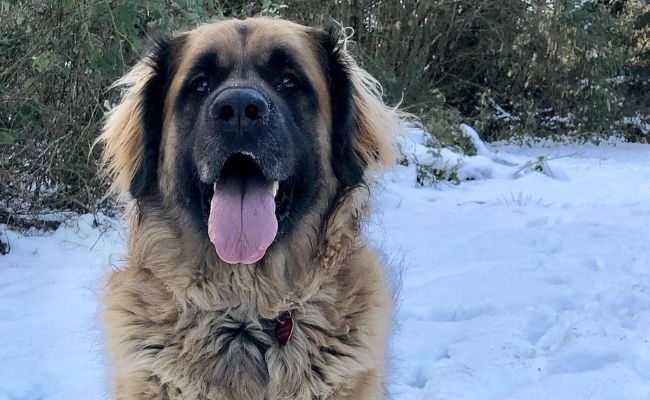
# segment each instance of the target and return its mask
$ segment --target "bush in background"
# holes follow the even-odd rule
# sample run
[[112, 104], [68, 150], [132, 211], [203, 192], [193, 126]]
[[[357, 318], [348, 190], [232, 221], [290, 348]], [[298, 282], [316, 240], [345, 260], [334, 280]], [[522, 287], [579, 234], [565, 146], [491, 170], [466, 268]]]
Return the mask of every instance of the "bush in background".
[[[429, 125], [435, 134], [445, 140], [456, 137], [440, 126], [457, 125], [457, 118], [477, 126], [486, 140], [521, 138], [526, 136], [589, 140], [625, 132], [623, 116], [633, 115], [640, 105], [636, 101], [643, 96], [643, 109], [648, 110], [646, 85], [650, 76], [648, 68], [648, 29], [650, 18], [650, 5], [644, 0], [447, 0], [353, 1], [330, 2], [307, 0], [302, 2], [284, 2], [289, 6], [280, 12], [302, 22], [319, 22], [323, 18], [308, 10], [320, 10], [325, 2], [326, 12], [354, 28], [364, 64], [383, 83], [389, 99], [395, 102], [402, 99], [404, 108], [434, 123]], [[430, 93], [442, 93], [446, 105], [459, 112], [440, 115], [438, 100]], [[629, 92], [631, 84], [637, 92]]]
[[43, 214], [65, 211], [88, 212], [111, 209], [111, 199], [103, 200], [106, 186], [95, 178], [97, 153], [88, 154], [105, 112], [120, 94], [106, 89], [134, 63], [152, 33], [166, 33], [220, 18], [259, 15], [281, 16], [310, 25], [325, 25], [331, 17], [354, 29], [355, 51], [362, 64], [382, 82], [387, 100], [418, 116], [432, 134], [432, 146], [451, 146], [471, 153], [472, 145], [457, 127], [462, 121], [476, 126], [486, 140], [538, 137], [595, 141], [614, 133], [637, 141], [646, 141], [650, 100], [650, 6], [646, 0], [431, 0], [166, 0], [162, 1], [104, 0], [5, 0], [0, 2], [0, 191], [0, 222], [27, 224], [44, 220]]

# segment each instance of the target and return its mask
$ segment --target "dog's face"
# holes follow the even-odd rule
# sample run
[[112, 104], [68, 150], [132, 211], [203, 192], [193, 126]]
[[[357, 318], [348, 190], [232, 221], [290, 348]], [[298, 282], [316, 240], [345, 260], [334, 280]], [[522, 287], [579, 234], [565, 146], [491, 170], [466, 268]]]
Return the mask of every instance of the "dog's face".
[[187, 34], [182, 45], [172, 48], [178, 64], [171, 80], [171, 88], [167, 91], [166, 114], [171, 116], [164, 133], [173, 137], [164, 137], [163, 143], [168, 155], [163, 162], [175, 167], [168, 175], [175, 179], [170, 188], [184, 206], [204, 225], [220, 257], [230, 263], [252, 263], [259, 260], [276, 237], [288, 232], [294, 223], [315, 200], [321, 187], [320, 154], [330, 152], [317, 140], [330, 130], [330, 100], [324, 75], [323, 60], [313, 34], [306, 30], [266, 20], [254, 20], [246, 22], [236, 21], [205, 26]]
[[327, 214], [326, 205], [334, 203], [349, 188], [364, 184], [364, 170], [387, 160], [389, 151], [382, 134], [396, 127], [374, 92], [368, 76], [358, 68], [342, 46], [344, 38], [338, 30], [322, 31], [279, 20], [250, 19], [245, 21], [231, 20], [203, 26], [159, 43], [150, 53], [122, 82], [130, 88], [123, 102], [110, 117], [103, 136], [107, 144], [106, 157], [116, 177], [116, 186], [123, 191], [128, 180], [128, 192], [142, 203], [151, 202], [163, 208], [179, 208], [188, 214], [201, 232], [212, 242], [219, 257], [226, 262], [251, 264], [260, 260], [272, 244], [288, 236], [308, 213]]

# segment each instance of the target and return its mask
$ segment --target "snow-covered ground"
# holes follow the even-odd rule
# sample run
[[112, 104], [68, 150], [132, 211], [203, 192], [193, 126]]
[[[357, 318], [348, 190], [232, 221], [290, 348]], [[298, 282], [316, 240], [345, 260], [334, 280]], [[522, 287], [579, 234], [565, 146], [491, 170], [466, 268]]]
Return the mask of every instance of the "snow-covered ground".
[[[374, 201], [374, 218], [368, 229], [374, 245], [383, 248], [392, 264], [402, 270], [402, 284], [393, 343], [391, 387], [395, 399], [544, 400], [650, 400], [650, 146], [618, 143], [605, 146], [554, 146], [523, 148], [507, 145], [482, 148], [478, 157], [467, 158], [458, 176], [475, 178], [458, 186], [445, 184], [422, 188], [415, 185], [415, 167], [397, 167], [384, 178]], [[105, 218], [97, 229], [87, 215], [52, 234], [26, 236], [6, 230], [12, 253], [0, 257], [0, 400], [106, 399], [108, 384], [98, 315], [101, 278], [121, 258], [124, 229], [118, 222]], [[417, 131], [404, 149], [421, 158]], [[550, 156], [542, 174], [533, 170], [539, 155]]]

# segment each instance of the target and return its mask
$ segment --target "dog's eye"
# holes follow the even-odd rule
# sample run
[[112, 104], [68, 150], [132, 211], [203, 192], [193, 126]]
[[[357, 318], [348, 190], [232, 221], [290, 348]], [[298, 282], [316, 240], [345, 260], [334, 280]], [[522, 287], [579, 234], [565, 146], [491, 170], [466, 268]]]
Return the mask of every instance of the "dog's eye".
[[287, 89], [290, 90], [295, 88], [298, 84], [298, 78], [295, 74], [291, 73], [287, 73], [283, 75], [281, 82], [278, 88], [279, 90], [283, 89]]
[[204, 94], [210, 91], [210, 87], [208, 81], [204, 78], [200, 78], [195, 81], [193, 85], [194, 89], [197, 93]]

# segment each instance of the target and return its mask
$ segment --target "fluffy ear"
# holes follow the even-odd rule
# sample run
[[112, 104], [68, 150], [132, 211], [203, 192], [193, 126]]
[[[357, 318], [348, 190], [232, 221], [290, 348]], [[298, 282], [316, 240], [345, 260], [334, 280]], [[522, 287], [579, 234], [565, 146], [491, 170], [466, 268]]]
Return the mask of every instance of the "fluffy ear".
[[112, 181], [110, 192], [122, 195], [130, 194], [132, 198], [140, 198], [153, 194], [157, 191], [157, 174], [163, 118], [163, 108], [170, 72], [171, 41], [167, 39], [159, 39], [145, 57], [112, 86], [123, 89], [122, 102], [109, 112], [104, 128], [96, 143], [105, 143], [102, 157], [103, 175]]
[[348, 37], [340, 24], [332, 21], [324, 34], [321, 43], [328, 60], [329, 80], [331, 97], [333, 126], [332, 139], [332, 167], [337, 178], [345, 188], [365, 183], [364, 176], [367, 170], [378, 172], [384, 167], [394, 164], [396, 158], [394, 142], [397, 135], [402, 129], [400, 125], [397, 110], [388, 107], [383, 103], [381, 86], [376, 79], [358, 65], [347, 50]]

